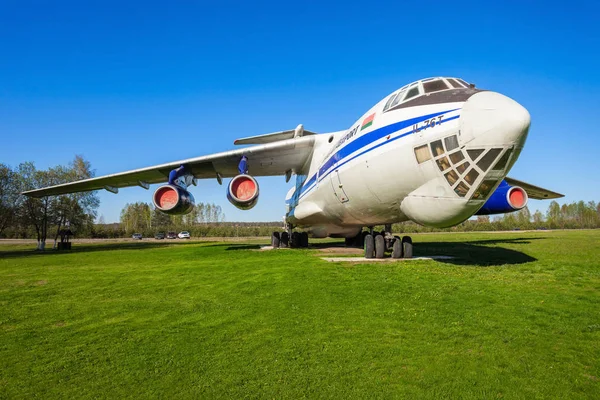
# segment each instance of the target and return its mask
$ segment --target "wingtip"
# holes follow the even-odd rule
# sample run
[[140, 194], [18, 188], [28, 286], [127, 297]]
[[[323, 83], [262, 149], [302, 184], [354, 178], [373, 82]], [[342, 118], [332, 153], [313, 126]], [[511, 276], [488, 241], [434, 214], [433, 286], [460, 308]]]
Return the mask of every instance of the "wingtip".
[[38, 198], [41, 196], [36, 196], [35, 194], [36, 190], [31, 190], [29, 191], [25, 191], [20, 193], [20, 194], [28, 197]]

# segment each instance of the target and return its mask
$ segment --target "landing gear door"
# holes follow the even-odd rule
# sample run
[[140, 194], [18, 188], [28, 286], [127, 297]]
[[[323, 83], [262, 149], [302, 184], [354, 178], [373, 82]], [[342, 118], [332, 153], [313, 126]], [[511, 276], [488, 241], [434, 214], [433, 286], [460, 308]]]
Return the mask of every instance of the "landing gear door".
[[338, 170], [334, 170], [330, 175], [330, 179], [333, 190], [337, 198], [341, 203], [345, 203], [349, 201], [349, 199], [343, 187], [343, 185], [340, 179]]

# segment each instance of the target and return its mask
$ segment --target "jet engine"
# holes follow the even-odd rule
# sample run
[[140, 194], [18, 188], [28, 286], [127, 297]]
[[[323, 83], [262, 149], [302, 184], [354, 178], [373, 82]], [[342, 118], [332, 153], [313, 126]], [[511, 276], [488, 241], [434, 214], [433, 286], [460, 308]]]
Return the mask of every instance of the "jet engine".
[[194, 198], [190, 192], [178, 186], [169, 184], [158, 187], [154, 193], [153, 198], [153, 202], [156, 208], [167, 214], [174, 215], [178, 215], [187, 214], [192, 211], [195, 205]]
[[502, 181], [498, 187], [488, 199], [480, 210], [475, 215], [482, 215], [506, 213], [520, 210], [526, 206], [528, 200], [528, 196], [525, 190], [517, 186], [510, 186], [506, 181]]
[[259, 188], [258, 183], [255, 178], [247, 174], [239, 174], [230, 181], [227, 191], [227, 199], [236, 207], [243, 210], [247, 210], [253, 208], [257, 203], [259, 195]]

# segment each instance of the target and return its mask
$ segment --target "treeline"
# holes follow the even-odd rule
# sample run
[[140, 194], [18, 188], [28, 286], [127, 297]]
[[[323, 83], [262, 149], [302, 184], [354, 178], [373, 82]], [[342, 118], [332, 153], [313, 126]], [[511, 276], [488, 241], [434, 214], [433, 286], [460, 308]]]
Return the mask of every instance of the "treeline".
[[89, 233], [89, 237], [96, 238], [128, 237], [135, 233], [139, 233], [146, 237], [152, 237], [159, 232], [175, 232], [188, 231], [192, 237], [215, 237], [256, 236], [269, 236], [272, 231], [281, 229], [282, 223], [278, 222], [253, 223], [235, 222], [225, 222], [225, 216], [220, 206], [212, 203], [197, 203], [189, 214], [183, 215], [168, 215], [161, 212], [150, 204], [142, 202], [137, 202], [125, 205], [121, 212], [119, 224], [103, 224], [102, 217]]
[[492, 216], [478, 216], [474, 219], [470, 219], [454, 227], [443, 229], [429, 228], [410, 222], [395, 224], [392, 229], [396, 232], [437, 232], [456, 231], [460, 232], [473, 231], [494, 231], [519, 230], [558, 229], [593, 229], [600, 228], [600, 203], [580, 201], [561, 205], [556, 201], [551, 201], [545, 214], [538, 210], [532, 214], [527, 206], [516, 212]]
[[144, 238], [151, 238], [159, 232], [175, 232], [188, 231], [193, 238], [212, 237], [245, 237], [270, 236], [273, 231], [282, 231], [282, 222], [262, 222], [258, 223], [232, 222], [221, 222], [219, 223], [199, 223], [192, 226], [183, 226], [171, 225], [138, 230], [126, 231], [121, 223], [109, 224], [95, 224], [93, 230], [81, 237], [96, 238], [103, 239], [131, 237], [132, 233], [141, 233]]

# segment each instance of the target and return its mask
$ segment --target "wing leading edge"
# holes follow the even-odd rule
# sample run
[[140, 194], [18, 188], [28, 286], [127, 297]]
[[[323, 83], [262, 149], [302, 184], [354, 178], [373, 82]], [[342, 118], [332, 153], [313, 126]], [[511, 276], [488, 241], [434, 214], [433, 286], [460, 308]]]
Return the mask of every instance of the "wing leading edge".
[[315, 136], [311, 136], [298, 137], [250, 147], [157, 165], [149, 167], [63, 184], [23, 192], [23, 194], [32, 197], [41, 197], [103, 189], [112, 190], [125, 187], [138, 186], [147, 188], [148, 184], [167, 182], [170, 171], [184, 164], [189, 166], [195, 178], [199, 179], [216, 178], [217, 174], [223, 177], [232, 177], [238, 174], [237, 166], [242, 155], [246, 155], [249, 160], [249, 173], [254, 176], [269, 176], [284, 175], [288, 170], [299, 171], [312, 155]]
[[505, 180], [509, 185], [514, 186], [518, 186], [525, 190], [529, 198], [534, 199], [542, 200], [549, 199], [555, 199], [564, 197], [564, 195], [559, 193], [548, 190], [525, 182], [517, 180], [512, 178], [506, 177]]

